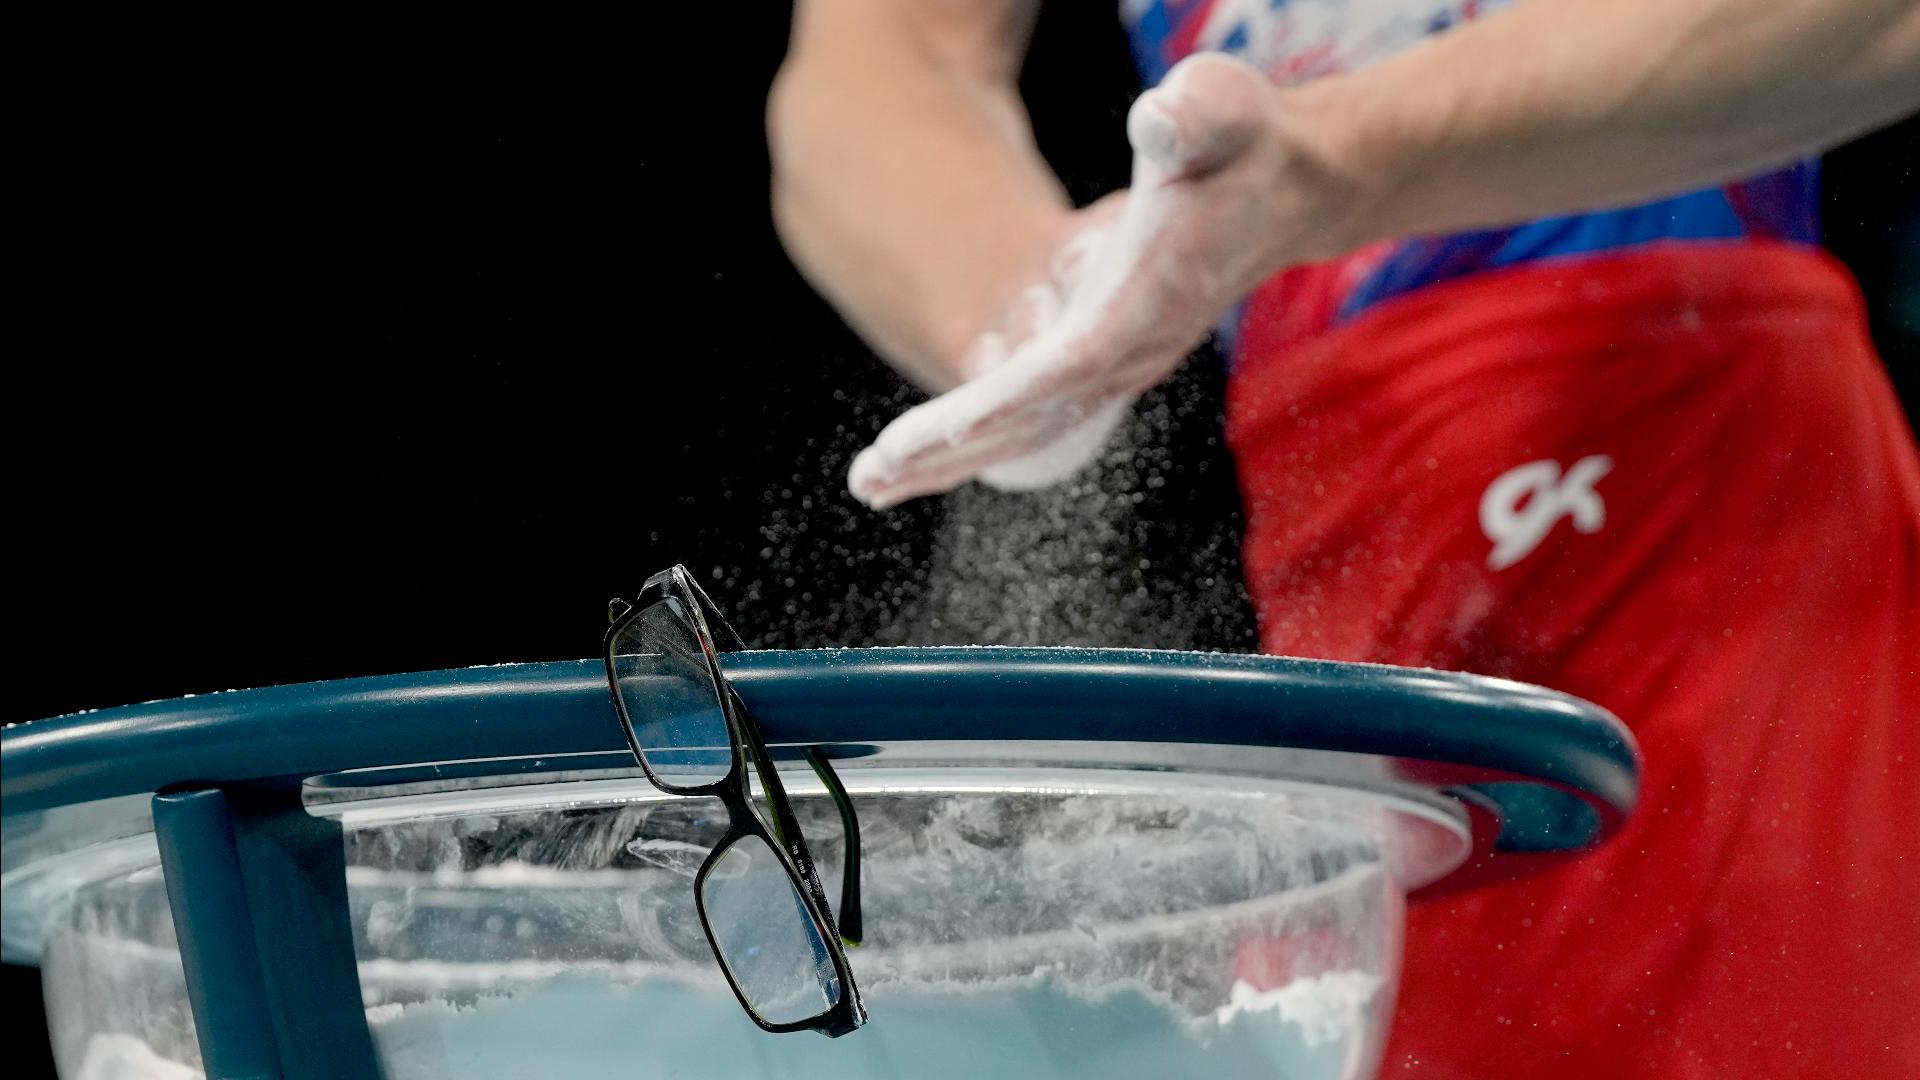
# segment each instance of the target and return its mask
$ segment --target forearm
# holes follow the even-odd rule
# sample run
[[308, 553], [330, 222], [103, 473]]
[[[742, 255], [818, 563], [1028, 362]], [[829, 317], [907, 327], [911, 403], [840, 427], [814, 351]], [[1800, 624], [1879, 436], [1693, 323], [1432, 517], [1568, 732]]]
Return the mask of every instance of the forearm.
[[1036, 150], [1014, 85], [1028, 17], [1023, 5], [1001, 5], [990, 19], [965, 11], [956, 32], [936, 3], [905, 11], [900, 5], [818, 0], [799, 9], [792, 48], [769, 102], [775, 218], [788, 251], [815, 287], [887, 358], [930, 389], [944, 389], [961, 380], [960, 359], [1002, 298], [999, 291], [1030, 268], [1036, 237], [1061, 225], [1069, 209], [1065, 194]]
[[1376, 66], [1283, 92], [1281, 114], [1310, 133], [1353, 188], [1348, 213], [1328, 218], [1340, 235], [1319, 238], [1309, 247], [1342, 249], [1377, 239], [1500, 225], [1547, 215], [1623, 205], [1740, 177], [1816, 152], [1920, 107], [1920, 5], [1913, 0], [1533, 0], [1452, 32]]

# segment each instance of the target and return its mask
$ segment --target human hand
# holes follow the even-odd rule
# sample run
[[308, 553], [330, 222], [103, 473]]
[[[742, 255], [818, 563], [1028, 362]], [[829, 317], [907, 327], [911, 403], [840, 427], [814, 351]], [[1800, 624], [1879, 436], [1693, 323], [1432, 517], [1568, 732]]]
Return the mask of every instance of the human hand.
[[1131, 401], [1167, 376], [1249, 289], [1285, 263], [1316, 254], [1317, 231], [1336, 219], [1339, 187], [1306, 148], [1275, 89], [1259, 72], [1213, 53], [1188, 59], [1134, 104], [1128, 130], [1135, 151], [1133, 187], [1081, 211], [1042, 279], [1023, 290], [996, 327], [979, 337], [964, 364], [967, 382], [897, 418], [851, 465], [848, 489], [876, 509], [948, 489], [977, 477], [1007, 488], [1039, 487], [1063, 478], [1092, 460]]

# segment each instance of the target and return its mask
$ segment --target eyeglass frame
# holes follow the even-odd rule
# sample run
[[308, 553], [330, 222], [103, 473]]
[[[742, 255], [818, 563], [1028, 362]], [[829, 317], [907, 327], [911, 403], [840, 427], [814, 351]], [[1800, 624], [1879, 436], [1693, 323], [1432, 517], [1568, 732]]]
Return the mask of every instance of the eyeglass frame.
[[[616, 713], [629, 746], [651, 784], [667, 794], [718, 797], [728, 810], [729, 824], [694, 877], [694, 894], [702, 928], [736, 998], [755, 1024], [770, 1034], [812, 1029], [835, 1038], [862, 1027], [868, 1017], [842, 943], [857, 945], [860, 939], [858, 826], [849, 797], [820, 747], [807, 747], [802, 753], [833, 797], [845, 830], [846, 850], [843, 863], [842, 904], [850, 916], [843, 932], [827, 902], [818, 872], [758, 725], [719, 667], [711, 626], [721, 627], [738, 649], [745, 644], [685, 568], [677, 564], [648, 578], [634, 599], [610, 601], [602, 652]], [[833, 965], [841, 990], [838, 1000], [817, 1017], [787, 1023], [770, 1023], [755, 1010], [737, 981], [708, 919], [703, 892], [704, 882], [723, 854], [747, 835], [757, 837], [776, 853]], [[648, 763], [623, 697], [615, 664], [615, 644], [621, 632], [646, 609], [670, 598], [679, 599], [718, 697], [731, 744], [728, 772], [710, 783], [682, 786], [663, 782]], [[758, 774], [772, 822], [765, 822], [753, 806], [744, 767], [749, 758]]]

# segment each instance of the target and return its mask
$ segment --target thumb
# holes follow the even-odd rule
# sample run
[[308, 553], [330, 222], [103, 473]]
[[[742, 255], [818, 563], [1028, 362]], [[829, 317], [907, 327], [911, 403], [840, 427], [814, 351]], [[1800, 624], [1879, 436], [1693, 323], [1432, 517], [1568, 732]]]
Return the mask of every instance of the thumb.
[[1136, 168], [1144, 167], [1156, 174], [1146, 179], [1170, 179], [1214, 172], [1243, 153], [1258, 136], [1264, 114], [1264, 99], [1271, 89], [1265, 77], [1252, 67], [1220, 54], [1195, 54], [1176, 65], [1159, 85], [1136, 100], [1128, 116], [1128, 134], [1136, 156]]

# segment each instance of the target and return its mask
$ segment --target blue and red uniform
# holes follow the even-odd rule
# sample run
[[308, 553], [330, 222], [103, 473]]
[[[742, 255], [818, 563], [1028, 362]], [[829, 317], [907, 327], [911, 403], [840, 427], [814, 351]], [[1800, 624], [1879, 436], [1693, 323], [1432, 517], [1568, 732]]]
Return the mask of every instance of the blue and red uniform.
[[[1400, 1008], [1381, 1075], [1444, 1077], [1920, 1076], [1920, 917], [1920, 777], [1920, 456], [1866, 335], [1863, 304], [1849, 275], [1816, 246], [1817, 167], [1812, 163], [1632, 208], [1380, 245], [1275, 276], [1248, 299], [1239, 322], [1228, 392], [1228, 429], [1247, 509], [1246, 570], [1267, 652], [1474, 670], [1553, 686], [1604, 704], [1633, 726], [1647, 759], [1643, 806], [1609, 847], [1562, 869], [1410, 909]], [[1356, 68], [1503, 4], [1462, 0], [1123, 0], [1139, 63], [1150, 80], [1195, 49], [1232, 51], [1285, 82]]]

